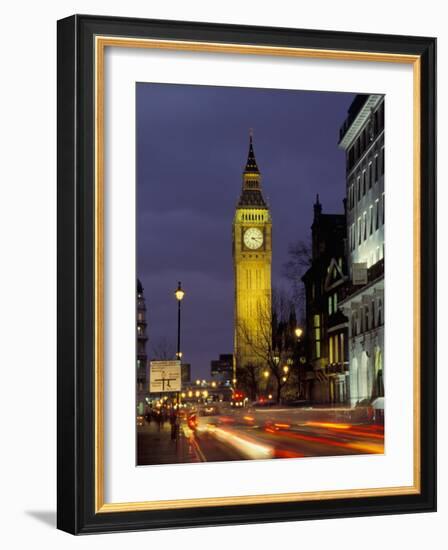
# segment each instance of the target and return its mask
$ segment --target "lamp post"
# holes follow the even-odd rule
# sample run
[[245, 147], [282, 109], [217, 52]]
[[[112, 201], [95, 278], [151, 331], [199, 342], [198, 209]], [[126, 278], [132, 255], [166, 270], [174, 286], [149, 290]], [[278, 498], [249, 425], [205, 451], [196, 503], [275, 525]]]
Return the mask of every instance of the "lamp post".
[[[177, 349], [176, 356], [179, 361], [181, 361], [182, 354], [180, 346], [180, 338], [181, 316], [181, 302], [184, 297], [185, 293], [181, 286], [181, 282], [179, 280], [178, 286], [175, 292], [175, 297], [178, 302], [178, 306], [177, 341]], [[178, 406], [180, 403], [180, 392], [177, 396], [177, 400]]]
[[180, 338], [181, 316], [181, 302], [184, 297], [185, 293], [181, 286], [181, 282], [179, 280], [178, 285], [178, 286], [175, 292], [175, 296], [178, 302], [178, 314], [177, 347], [177, 351], [176, 356], [178, 360], [180, 360], [182, 355], [181, 353], [180, 346]]

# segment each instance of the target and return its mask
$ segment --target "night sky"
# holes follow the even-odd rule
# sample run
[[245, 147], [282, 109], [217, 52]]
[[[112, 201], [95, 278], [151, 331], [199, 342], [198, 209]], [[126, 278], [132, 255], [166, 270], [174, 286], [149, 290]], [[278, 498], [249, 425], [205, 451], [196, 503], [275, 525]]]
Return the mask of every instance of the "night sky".
[[138, 83], [136, 93], [137, 149], [137, 274], [143, 284], [147, 307], [149, 344], [148, 357], [152, 359], [154, 348], [176, 351], [177, 325], [177, 304], [173, 294], [179, 279], [186, 293], [182, 306], [182, 344], [183, 360], [192, 364], [192, 378], [210, 376], [210, 361], [222, 353], [233, 353], [233, 272], [231, 242], [233, 216], [242, 185], [242, 174], [247, 158], [249, 139], [249, 128], [253, 129], [255, 154], [262, 177], [263, 194], [270, 204], [273, 226], [273, 287], [288, 289], [288, 282], [282, 275], [282, 267], [288, 258], [288, 245], [298, 240], [309, 240], [315, 197], [319, 193], [324, 213], [342, 213], [345, 188], [345, 154], [337, 148], [338, 134], [354, 94], [342, 93]]

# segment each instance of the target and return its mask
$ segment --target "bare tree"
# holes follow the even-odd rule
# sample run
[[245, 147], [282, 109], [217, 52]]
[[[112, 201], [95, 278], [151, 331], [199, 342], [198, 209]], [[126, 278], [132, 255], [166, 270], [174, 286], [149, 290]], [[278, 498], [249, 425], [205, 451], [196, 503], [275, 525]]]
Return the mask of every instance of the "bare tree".
[[175, 356], [174, 348], [168, 341], [165, 336], [156, 342], [152, 347], [152, 360], [172, 360]]
[[252, 364], [258, 366], [257, 372], [258, 378], [258, 386], [261, 386], [264, 378], [266, 384], [271, 375], [275, 382], [274, 387], [277, 403], [281, 402], [283, 390], [288, 383], [291, 373], [291, 351], [287, 345], [276, 345], [273, 340], [272, 333], [272, 312], [259, 306], [257, 316], [257, 323], [249, 326], [247, 323], [240, 323], [237, 328], [239, 332], [240, 340], [250, 356], [253, 360], [246, 365], [241, 365], [241, 368], [246, 368]]
[[305, 288], [301, 278], [311, 265], [312, 261], [312, 252], [310, 243], [300, 240], [291, 244], [288, 251], [289, 259], [283, 266], [283, 275], [291, 284], [293, 300], [300, 312], [300, 317], [304, 319], [305, 299]]
[[238, 381], [239, 386], [246, 392], [250, 400], [253, 401], [256, 399], [259, 390], [260, 370], [260, 365], [254, 363], [250, 363], [243, 366], [237, 355], [236, 362], [236, 377]]

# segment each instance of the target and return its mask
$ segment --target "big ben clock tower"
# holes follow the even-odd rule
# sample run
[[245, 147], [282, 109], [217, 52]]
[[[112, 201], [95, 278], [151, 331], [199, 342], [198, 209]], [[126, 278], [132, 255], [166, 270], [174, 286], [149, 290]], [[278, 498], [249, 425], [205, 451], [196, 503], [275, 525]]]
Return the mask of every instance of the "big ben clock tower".
[[[234, 318], [235, 329], [234, 336], [234, 369], [260, 365], [263, 363], [263, 352], [270, 343], [272, 326], [271, 299], [272, 228], [271, 215], [262, 193], [261, 182], [261, 175], [256, 162], [251, 133], [250, 138], [248, 158], [243, 175], [242, 189], [233, 220], [233, 254], [235, 287]], [[236, 369], [233, 376], [236, 378]]]

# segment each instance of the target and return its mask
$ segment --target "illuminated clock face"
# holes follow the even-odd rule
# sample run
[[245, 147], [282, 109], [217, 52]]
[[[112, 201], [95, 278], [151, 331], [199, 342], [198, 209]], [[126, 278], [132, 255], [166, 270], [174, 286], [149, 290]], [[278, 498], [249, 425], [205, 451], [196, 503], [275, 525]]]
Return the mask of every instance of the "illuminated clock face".
[[253, 250], [257, 250], [262, 246], [263, 242], [263, 234], [261, 230], [257, 228], [253, 227], [246, 230], [244, 234], [244, 243], [246, 247]]

